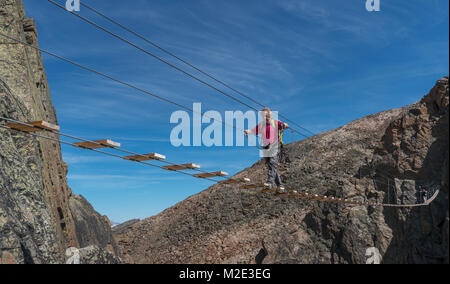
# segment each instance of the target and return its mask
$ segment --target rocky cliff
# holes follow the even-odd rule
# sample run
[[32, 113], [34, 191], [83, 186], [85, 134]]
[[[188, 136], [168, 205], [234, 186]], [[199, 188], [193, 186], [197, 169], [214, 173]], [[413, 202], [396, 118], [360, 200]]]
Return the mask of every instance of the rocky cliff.
[[[65, 263], [65, 250], [70, 247], [81, 247], [95, 245], [102, 249], [109, 249], [109, 253], [118, 255], [118, 251], [112, 236], [109, 221], [95, 212], [86, 200], [73, 194], [67, 183], [66, 177], [68, 166], [63, 162], [59, 143], [8, 130], [0, 129], [0, 263]], [[23, 121], [31, 121], [44, 120], [54, 124], [58, 124], [55, 110], [52, 103], [45, 71], [40, 53], [34, 49], [10, 41], [0, 36], [0, 116]], [[37, 46], [37, 33], [33, 19], [26, 18], [22, 0], [0, 0], [0, 32]], [[59, 139], [57, 135], [46, 133], [50, 137]]]
[[[395, 203], [413, 204], [423, 200], [422, 192], [439, 189], [441, 193], [429, 207], [397, 209], [325, 203], [261, 194], [251, 190], [243, 190], [236, 186], [218, 184], [170, 208], [158, 215], [122, 228], [116, 232], [116, 238], [124, 255], [137, 263], [366, 263], [369, 257], [375, 254], [382, 263], [448, 263], [448, 236], [449, 232], [448, 199], [448, 142], [449, 86], [447, 77], [438, 81], [436, 85], [423, 100], [413, 105], [380, 113], [366, 117], [339, 128], [287, 146], [281, 168], [282, 176], [288, 188], [323, 195]], [[255, 181], [265, 181], [265, 165], [261, 161], [236, 176], [248, 177]]]
[[72, 195], [69, 201], [69, 207], [71, 210], [75, 224], [77, 239], [80, 247], [87, 247], [94, 244], [102, 248], [106, 248], [115, 255], [120, 255], [119, 249], [115, 241], [111, 231], [112, 226], [110, 221], [106, 216], [102, 216], [97, 212], [94, 209], [84, 197], [75, 195]]

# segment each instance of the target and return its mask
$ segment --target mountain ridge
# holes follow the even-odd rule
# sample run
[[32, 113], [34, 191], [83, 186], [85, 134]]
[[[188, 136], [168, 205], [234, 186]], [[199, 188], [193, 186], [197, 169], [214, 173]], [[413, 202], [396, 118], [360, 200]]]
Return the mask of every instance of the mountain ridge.
[[[133, 224], [114, 234], [123, 254], [136, 263], [366, 263], [366, 250], [374, 247], [380, 251], [384, 263], [448, 263], [448, 255], [442, 255], [448, 245], [448, 196], [448, 178], [442, 172], [448, 165], [448, 76], [437, 82], [431, 92], [420, 101], [411, 105], [371, 115], [306, 140], [292, 143], [286, 147], [286, 155], [279, 167], [287, 188], [321, 195], [395, 202], [419, 202], [421, 197], [416, 193], [422, 188], [440, 186], [441, 192], [436, 201], [427, 208], [409, 209], [376, 208], [360, 206], [346, 206], [276, 197], [228, 185], [215, 185], [196, 195], [192, 196], [157, 215]], [[254, 182], [265, 182], [264, 162], [260, 161], [234, 177], [249, 177]], [[386, 172], [393, 176], [390, 187], [382, 184]]]

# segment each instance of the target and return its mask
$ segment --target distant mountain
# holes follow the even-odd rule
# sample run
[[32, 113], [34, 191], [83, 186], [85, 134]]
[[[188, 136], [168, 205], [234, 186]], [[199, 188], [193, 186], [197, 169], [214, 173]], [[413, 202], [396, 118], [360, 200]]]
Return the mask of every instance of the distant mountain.
[[[448, 167], [449, 93], [448, 76], [439, 81], [429, 94], [416, 104], [375, 114], [350, 123], [342, 127], [286, 146], [286, 154], [281, 165], [282, 176], [288, 188], [323, 195], [383, 202], [413, 204], [422, 200], [421, 190], [439, 188], [441, 193], [429, 207], [399, 209], [346, 205], [303, 200], [258, 193], [253, 190], [242, 190], [238, 186], [218, 184], [166, 210], [158, 215], [124, 227], [114, 233], [123, 254], [135, 263], [362, 263], [379, 260], [383, 263], [449, 263]], [[255, 182], [265, 182], [266, 167], [261, 161], [235, 176], [251, 178]]]
[[139, 222], [141, 220], [137, 219], [132, 219], [134, 220], [130, 220], [123, 223], [113, 225], [113, 230], [114, 232], [118, 232], [123, 230]]

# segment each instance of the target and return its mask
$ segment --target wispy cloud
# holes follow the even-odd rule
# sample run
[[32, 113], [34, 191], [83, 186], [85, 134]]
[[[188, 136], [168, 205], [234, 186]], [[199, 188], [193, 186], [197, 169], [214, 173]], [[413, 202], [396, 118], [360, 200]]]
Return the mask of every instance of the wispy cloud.
[[108, 157], [88, 156], [80, 154], [81, 155], [71, 154], [73, 153], [64, 152], [63, 155], [63, 160], [70, 165], [77, 164], [87, 164], [98, 163], [102, 163], [106, 162], [110, 160]]
[[117, 175], [81, 175], [72, 174], [68, 175], [68, 178], [74, 180], [100, 180], [109, 179], [107, 180], [115, 179], [119, 179], [123, 180], [125, 179], [129, 180], [130, 179], [134, 180], [147, 181], [152, 181], [153, 179], [151, 178], [139, 176], [135, 176]]
[[111, 137], [114, 139], [122, 141], [126, 141], [141, 142], [154, 142], [169, 143], [171, 139], [167, 138], [142, 138], [124, 137]]

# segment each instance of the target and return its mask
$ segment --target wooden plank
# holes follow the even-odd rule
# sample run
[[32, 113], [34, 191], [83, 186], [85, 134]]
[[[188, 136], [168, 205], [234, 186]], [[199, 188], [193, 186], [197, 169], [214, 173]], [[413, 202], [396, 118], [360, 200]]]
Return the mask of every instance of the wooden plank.
[[108, 139], [104, 140], [98, 140], [91, 142], [80, 142], [72, 144], [73, 146], [81, 148], [93, 149], [108, 148], [113, 148], [120, 147], [120, 143], [115, 142]]
[[206, 173], [195, 175], [195, 177], [200, 178], [204, 178], [221, 177], [225, 177], [229, 174], [228, 173], [220, 171], [221, 172], [207, 173]]
[[153, 153], [149, 154], [143, 154], [143, 155], [127, 156], [122, 158], [128, 160], [132, 161], [136, 161], [140, 162], [143, 161], [158, 160], [162, 160], [166, 159], [166, 156], [156, 153]]
[[250, 185], [245, 185], [240, 188], [244, 189], [253, 189], [258, 188], [258, 186], [253, 184], [248, 184]]
[[25, 132], [38, 132], [44, 130], [42, 129], [54, 131], [59, 131], [60, 127], [56, 125], [49, 123], [45, 121], [41, 120], [42, 121], [29, 122], [25, 123], [34, 126], [29, 126], [24, 124], [16, 123], [12, 123], [4, 125], [8, 127], [10, 127], [8, 128], [19, 130]]
[[154, 160], [159, 160], [157, 161], [165, 160], [166, 158], [166, 156], [156, 153], [150, 153], [152, 154], [148, 154], [148, 157], [152, 158]]
[[321, 199], [323, 201], [330, 201], [331, 199], [327, 196], [322, 196]]
[[264, 189], [260, 192], [263, 193], [273, 193], [277, 191], [277, 188], [274, 188], [268, 187]]
[[288, 194], [286, 190], [282, 191], [281, 192], [279, 188], [277, 188], [276, 191], [275, 196], [287, 196]]
[[276, 196], [286, 196], [288, 195], [288, 191], [287, 193], [286, 189], [282, 191], [281, 192], [281, 188], [279, 187], [275, 188], [274, 187], [275, 195]]
[[266, 183], [262, 183], [264, 184], [251, 184], [242, 186], [241, 188], [246, 189], [252, 189], [264, 187], [270, 187], [270, 184]]
[[41, 129], [29, 126], [23, 124], [15, 123], [11, 123], [9, 124], [5, 124], [5, 126], [10, 128], [13, 129], [18, 130], [20, 131], [29, 133], [30, 132], [38, 132], [43, 130]]
[[316, 194], [313, 194], [309, 196], [309, 199], [314, 200], [321, 200], [321, 197], [320, 196]]
[[304, 192], [299, 192], [295, 197], [297, 198], [304, 199], [306, 197]]
[[167, 170], [173, 171], [177, 171], [191, 169], [199, 169], [200, 167], [199, 165], [193, 164], [185, 164], [181, 165], [176, 165], [164, 166], [163, 168]]
[[220, 177], [224, 177], [228, 175], [228, 173], [220, 171], [219, 172], [205, 173], [195, 175], [195, 177], [200, 178], [205, 178]]
[[298, 195], [301, 196], [303, 198], [309, 198], [310, 196], [310, 194], [305, 192], [301, 193]]
[[152, 154], [148, 154], [147, 156], [152, 159], [155, 160], [165, 160], [166, 158], [166, 156], [161, 154], [155, 153], [150, 153]]
[[30, 122], [28, 123], [36, 127], [47, 130], [59, 132], [60, 130], [60, 126], [52, 124], [48, 122], [41, 120], [42, 121]]
[[324, 200], [324, 197], [319, 195], [315, 195], [314, 200], [320, 201]]
[[195, 163], [190, 163], [188, 164], [183, 164], [182, 166], [186, 167], [188, 169], [194, 169], [192, 170], [196, 169], [200, 169], [201, 168], [200, 165], [194, 164]]
[[223, 181], [221, 181], [221, 183], [228, 184], [246, 183], [248, 183], [252, 181], [248, 178], [239, 178], [237, 179], [230, 179]]
[[172, 165], [170, 166], [164, 166], [163, 168], [167, 170], [174, 171], [184, 170], [189, 169], [185, 167], [180, 165]]
[[200, 174], [194, 175], [194, 177], [199, 178], [210, 178], [215, 177], [217, 176], [213, 173], [204, 173]]

